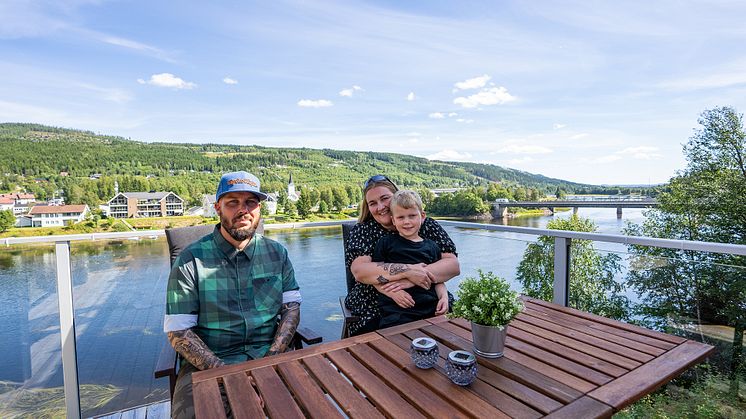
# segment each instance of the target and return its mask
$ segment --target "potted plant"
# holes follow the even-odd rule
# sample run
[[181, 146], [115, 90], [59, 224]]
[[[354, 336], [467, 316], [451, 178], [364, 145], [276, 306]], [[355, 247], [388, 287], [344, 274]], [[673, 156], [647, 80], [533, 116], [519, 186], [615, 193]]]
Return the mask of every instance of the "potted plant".
[[489, 358], [502, 357], [508, 323], [524, 308], [523, 304], [517, 292], [511, 290], [509, 284], [503, 279], [490, 272], [486, 273], [478, 269], [478, 278], [469, 277], [461, 281], [457, 294], [457, 299], [454, 304], [452, 312], [449, 316], [462, 318], [471, 321], [474, 350], [476, 354]]

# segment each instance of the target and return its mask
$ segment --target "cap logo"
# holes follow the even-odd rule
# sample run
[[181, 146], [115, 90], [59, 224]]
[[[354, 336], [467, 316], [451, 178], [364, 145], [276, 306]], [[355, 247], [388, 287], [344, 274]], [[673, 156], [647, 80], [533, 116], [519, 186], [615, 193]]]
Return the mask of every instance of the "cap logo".
[[247, 184], [251, 186], [257, 187], [257, 184], [253, 181], [249, 179], [244, 179], [239, 178], [235, 179], [231, 179], [226, 182], [230, 185], [233, 185], [241, 183], [243, 184]]

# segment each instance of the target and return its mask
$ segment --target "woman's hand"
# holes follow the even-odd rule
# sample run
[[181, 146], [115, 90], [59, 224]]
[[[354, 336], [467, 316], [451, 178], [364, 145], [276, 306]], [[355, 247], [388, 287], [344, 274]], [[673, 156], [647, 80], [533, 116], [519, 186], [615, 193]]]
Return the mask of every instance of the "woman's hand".
[[433, 282], [434, 278], [433, 274], [427, 270], [427, 265], [423, 263], [413, 264], [408, 265], [409, 269], [405, 273], [407, 280], [411, 282], [411, 283], [424, 289], [430, 289]]
[[388, 292], [393, 292], [410, 288], [416, 285], [407, 279], [403, 279], [398, 281], [390, 282], [382, 286], [381, 289]]

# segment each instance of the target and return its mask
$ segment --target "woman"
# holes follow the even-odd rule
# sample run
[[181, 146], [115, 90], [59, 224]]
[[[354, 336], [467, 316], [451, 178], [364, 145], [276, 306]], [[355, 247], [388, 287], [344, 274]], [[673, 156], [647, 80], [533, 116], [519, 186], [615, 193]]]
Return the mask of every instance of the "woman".
[[358, 223], [351, 230], [345, 247], [345, 262], [355, 277], [357, 282], [345, 299], [345, 304], [352, 314], [358, 316], [361, 320], [350, 325], [349, 329], [352, 336], [376, 330], [380, 319], [380, 311], [377, 303], [379, 290], [405, 307], [410, 307], [415, 304], [410, 295], [402, 290], [414, 286], [428, 288], [434, 282], [444, 282], [458, 275], [460, 270], [454, 243], [440, 225], [431, 218], [427, 217], [420, 228], [419, 236], [433, 240], [440, 247], [442, 258], [436, 262], [429, 265], [421, 264], [389, 264], [372, 262], [373, 250], [378, 240], [386, 234], [397, 234], [391, 218], [389, 206], [391, 197], [399, 189], [384, 175], [375, 175], [366, 181], [363, 188], [363, 196]]

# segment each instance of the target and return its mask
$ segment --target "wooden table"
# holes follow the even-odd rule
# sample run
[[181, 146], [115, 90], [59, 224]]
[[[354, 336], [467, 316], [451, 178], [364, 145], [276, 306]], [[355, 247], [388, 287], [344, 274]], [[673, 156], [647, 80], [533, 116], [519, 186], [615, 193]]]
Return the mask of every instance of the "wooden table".
[[[220, 393], [224, 391], [235, 418], [271, 417], [276, 418], [309, 417], [328, 418], [344, 416], [368, 418], [385, 416], [411, 419], [423, 417], [535, 418], [545, 416], [561, 418], [608, 417], [658, 388], [703, 359], [715, 349], [711, 346], [533, 299], [526, 299], [526, 309], [510, 324], [504, 357], [497, 359], [478, 358], [478, 380], [464, 388], [451, 383], [444, 371], [444, 360], [450, 351], [457, 349], [472, 350], [470, 324], [464, 320], [439, 317], [266, 358], [195, 373], [193, 377], [196, 414], [198, 418], [226, 418]], [[412, 339], [428, 335], [438, 341], [441, 359], [437, 367], [425, 370], [415, 368], [408, 352]], [[264, 410], [256, 400], [257, 392], [265, 402]]]

